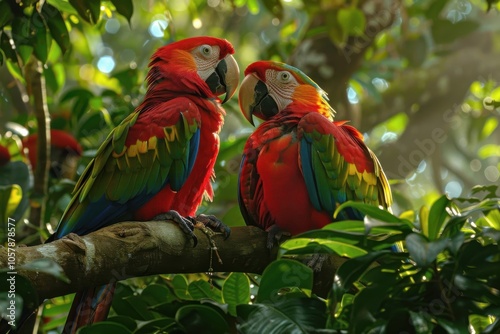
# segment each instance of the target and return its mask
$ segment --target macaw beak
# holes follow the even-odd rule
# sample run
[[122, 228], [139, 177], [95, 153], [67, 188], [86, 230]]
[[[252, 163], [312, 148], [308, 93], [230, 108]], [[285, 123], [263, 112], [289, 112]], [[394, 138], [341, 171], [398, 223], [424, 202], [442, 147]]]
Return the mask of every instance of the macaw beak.
[[277, 103], [269, 93], [268, 86], [255, 75], [252, 73], [245, 77], [240, 87], [239, 94], [239, 102], [240, 108], [245, 118], [254, 126], [253, 115], [264, 120], [268, 119], [275, 115], [279, 112]]
[[224, 99], [222, 102], [223, 104], [231, 98], [234, 94], [238, 85], [239, 81], [239, 68], [236, 61], [232, 55], [228, 54], [224, 59], [220, 60], [216, 67], [214, 71], [205, 81], [208, 85], [213, 93], [217, 95], [221, 95], [225, 93]]

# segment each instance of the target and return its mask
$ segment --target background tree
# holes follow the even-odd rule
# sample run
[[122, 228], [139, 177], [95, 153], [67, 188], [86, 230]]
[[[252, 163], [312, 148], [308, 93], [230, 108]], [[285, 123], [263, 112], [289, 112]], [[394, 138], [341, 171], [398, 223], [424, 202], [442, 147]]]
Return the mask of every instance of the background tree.
[[[20, 163], [25, 170], [27, 160], [21, 152], [21, 138], [38, 131], [39, 138], [37, 170], [33, 171], [34, 183], [28, 184], [26, 176], [0, 166], [0, 217], [16, 217], [18, 243], [36, 244], [48, 236], [68, 203], [74, 179], [48, 179], [50, 128], [66, 130], [78, 139], [85, 152], [77, 167], [80, 174], [108, 132], [135, 107], [144, 91], [144, 79], [149, 56], [161, 45], [184, 37], [207, 34], [225, 38], [233, 43], [241, 70], [256, 59], [282, 60], [299, 67], [328, 92], [332, 104], [337, 111], [337, 120], [348, 119], [364, 133], [367, 143], [376, 153], [393, 185], [395, 213], [421, 224], [425, 211], [420, 208], [434, 202], [444, 193], [452, 197], [470, 197], [473, 185], [495, 185], [500, 177], [499, 82], [499, 5], [494, 1], [441, 0], [412, 2], [371, 0], [360, 1], [240, 0], [227, 1], [209, 0], [157, 2], [57, 0], [16, 2], [12, 0], [0, 0], [0, 144], [9, 150], [11, 162]], [[127, 280], [114, 308], [117, 315], [134, 319], [156, 321], [164, 318], [143, 311], [150, 305], [170, 307], [178, 302], [206, 297], [219, 302], [227, 301], [216, 294], [196, 294], [195, 290], [205, 291], [206, 276], [169, 275]], [[232, 226], [244, 225], [236, 201], [237, 172], [242, 148], [251, 129], [239, 113], [237, 101], [228, 102], [221, 150], [216, 168], [215, 202], [204, 206], [203, 211], [215, 214]], [[63, 321], [71, 298], [55, 298], [45, 306], [43, 332], [58, 327]], [[254, 295], [260, 279], [232, 274], [212, 279], [214, 286], [246, 286]], [[499, 220], [489, 202], [479, 221], [485, 224]], [[349, 319], [331, 317], [329, 328], [346, 329]], [[477, 198], [494, 197], [494, 189], [478, 188]], [[278, 302], [292, 313], [301, 308], [294, 302]], [[452, 212], [455, 204], [447, 203], [434, 209]], [[346, 312], [353, 309], [347, 294], [336, 294], [345, 299]], [[300, 304], [322, 308], [314, 298]], [[432, 264], [440, 273], [442, 263], [433, 260], [422, 267]], [[132, 305], [142, 305], [134, 314], [124, 310]], [[249, 310], [241, 310], [240, 318], [251, 319]], [[498, 274], [482, 278], [498, 284]], [[249, 293], [229, 305], [244, 304]], [[481, 317], [479, 328], [486, 328], [488, 322]], [[498, 238], [481, 244], [498, 245]], [[6, 226], [2, 226], [2, 243], [6, 238]], [[496, 300], [489, 295], [480, 302]], [[166, 297], [161, 300], [153, 299], [160, 293]], [[356, 255], [336, 249], [341, 255]], [[474, 244], [478, 241], [471, 237], [465, 240]], [[31, 205], [27, 211], [27, 196]], [[213, 315], [209, 309], [205, 316]], [[434, 323], [431, 317], [424, 320]]]

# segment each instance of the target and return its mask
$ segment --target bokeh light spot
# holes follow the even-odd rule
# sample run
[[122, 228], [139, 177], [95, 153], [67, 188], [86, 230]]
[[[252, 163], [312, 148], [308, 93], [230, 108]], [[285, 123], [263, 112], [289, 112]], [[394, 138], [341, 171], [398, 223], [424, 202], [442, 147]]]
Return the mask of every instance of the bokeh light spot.
[[158, 19], [153, 21], [150, 25], [148, 30], [149, 30], [150, 35], [157, 38], [161, 38], [164, 36], [164, 32], [168, 26], [168, 21], [160, 19]]
[[119, 21], [116, 19], [108, 19], [105, 25], [105, 31], [111, 34], [115, 34], [119, 31], [120, 27], [121, 26]]
[[477, 172], [481, 169], [482, 165], [480, 160], [478, 159], [473, 159], [470, 163], [470, 168], [473, 172]]
[[500, 175], [500, 173], [497, 167], [495, 166], [489, 166], [485, 168], [484, 173], [487, 180], [491, 182], [495, 182], [499, 179]]
[[355, 90], [351, 87], [349, 87], [347, 92], [348, 96], [349, 102], [355, 104], [359, 103], [359, 99], [357, 94]]
[[462, 191], [462, 185], [457, 181], [451, 181], [447, 183], [445, 187], [445, 193], [446, 193], [451, 197], [458, 197], [461, 195]]
[[198, 18], [194, 18], [196, 19], [193, 19], [192, 24], [195, 29], [200, 29], [203, 25], [202, 21]]
[[104, 56], [100, 58], [97, 63], [97, 66], [100, 71], [104, 73], [109, 73], [113, 70], [115, 66], [115, 62], [113, 57], [111, 56]]

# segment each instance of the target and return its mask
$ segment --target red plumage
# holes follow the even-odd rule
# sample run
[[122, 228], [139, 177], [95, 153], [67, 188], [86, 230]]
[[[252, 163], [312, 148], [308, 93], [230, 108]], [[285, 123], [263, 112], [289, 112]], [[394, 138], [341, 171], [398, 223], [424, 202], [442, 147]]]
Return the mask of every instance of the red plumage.
[[[184, 115], [188, 117], [198, 117], [201, 124], [199, 150], [193, 168], [181, 189], [176, 192], [168, 185], [158, 193], [138, 210], [134, 214], [134, 218], [140, 220], [150, 220], [154, 217], [170, 210], [174, 210], [183, 216], [194, 216], [206, 193], [208, 199], [212, 199], [213, 192], [210, 180], [214, 174], [213, 170], [216, 160], [219, 148], [219, 138], [218, 134], [223, 124], [224, 111], [218, 103], [214, 103], [203, 98], [196, 98], [190, 97], [190, 99], [202, 112], [196, 115]], [[141, 138], [146, 139], [157, 129], [162, 128], [153, 126], [153, 124], [161, 124], [165, 122], [156, 117], [166, 117], [160, 113], [155, 113], [153, 106], [147, 117], [139, 118], [137, 123], [138, 127], [133, 127], [127, 142], [132, 143], [136, 141], [135, 138]], [[169, 124], [174, 124], [179, 121], [180, 112], [171, 115], [172, 117], [168, 119]], [[163, 132], [155, 134], [159, 136], [164, 136]]]
[[[157, 50], [152, 57], [147, 77], [148, 89], [143, 101], [136, 110], [119, 124], [103, 143], [81, 176], [75, 187], [73, 198], [60, 221], [53, 238], [59, 238], [69, 233], [84, 234], [125, 219], [150, 220], [161, 214], [176, 212], [177, 216], [194, 216], [205, 195], [211, 198], [213, 194], [210, 181], [213, 176], [213, 169], [219, 149], [219, 135], [225, 114], [218, 96], [225, 93], [225, 102], [235, 91], [239, 78], [239, 71], [233, 56], [234, 50], [228, 41], [210, 37], [194, 37], [167, 45]], [[106, 286], [79, 292], [76, 296], [64, 332], [74, 332], [81, 326], [106, 319], [114, 289], [114, 282]]]
[[264, 121], [249, 138], [245, 147], [239, 177], [239, 198], [240, 208], [247, 224], [254, 225], [270, 231], [268, 243], [270, 247], [281, 233], [295, 235], [309, 230], [321, 228], [335, 220], [362, 219], [362, 213], [352, 208], [343, 209], [335, 218], [333, 213], [342, 203], [351, 200], [389, 207], [392, 199], [388, 182], [376, 157], [364, 143], [362, 134], [344, 121], [333, 121], [334, 112], [329, 104], [326, 94], [315, 82], [298, 69], [286, 64], [269, 61], [258, 61], [248, 66], [239, 92], [239, 104], [245, 118], [253, 124], [253, 115]]

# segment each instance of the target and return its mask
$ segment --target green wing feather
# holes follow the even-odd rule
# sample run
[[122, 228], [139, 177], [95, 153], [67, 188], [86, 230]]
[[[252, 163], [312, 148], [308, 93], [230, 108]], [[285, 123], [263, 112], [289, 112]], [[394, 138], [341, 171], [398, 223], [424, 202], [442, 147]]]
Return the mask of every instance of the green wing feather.
[[[84, 222], [82, 216], [85, 212], [92, 211], [92, 204], [97, 212], [107, 203], [118, 204], [117, 210], [127, 210], [127, 206], [139, 203], [138, 197], [143, 196], [150, 197], [157, 193], [168, 183], [173, 191], [178, 191], [189, 175], [197, 155], [201, 119], [197, 106], [186, 98], [178, 98], [155, 106], [153, 110], [144, 112], [136, 111], [123, 120], [107, 137], [97, 152], [95, 157], [86, 168], [75, 186], [72, 200], [61, 221], [58, 231], [73, 232], [83, 228], [83, 224], [103, 224], [99, 222]], [[156, 118], [152, 119], [148, 113], [156, 113]]]
[[392, 197], [389, 185], [378, 160], [373, 153], [366, 146], [355, 129], [346, 125], [333, 123], [318, 113], [310, 113], [301, 119], [298, 126], [298, 138], [300, 142], [300, 161], [302, 171], [312, 203], [317, 210], [325, 210], [333, 213], [338, 205], [348, 200], [355, 200], [382, 206], [388, 208], [392, 201]]

